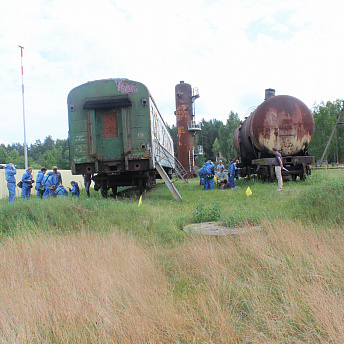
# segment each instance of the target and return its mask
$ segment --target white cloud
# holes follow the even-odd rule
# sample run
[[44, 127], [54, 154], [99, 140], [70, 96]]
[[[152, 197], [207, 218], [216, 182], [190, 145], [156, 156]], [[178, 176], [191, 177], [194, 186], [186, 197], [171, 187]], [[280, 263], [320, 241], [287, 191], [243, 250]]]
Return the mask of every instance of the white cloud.
[[19, 44], [24, 46], [24, 67], [25, 101], [28, 141], [33, 142], [50, 134], [55, 138], [66, 138], [68, 129], [66, 99], [71, 89], [87, 81], [108, 78], [125, 77], [142, 82], [149, 88], [167, 122], [171, 124], [175, 121], [174, 113], [175, 105], [174, 87], [182, 80], [198, 88], [201, 96], [196, 103], [196, 118], [215, 118], [225, 121], [231, 109], [243, 117], [250, 106], [259, 104], [264, 99], [264, 89], [271, 87], [276, 89], [277, 94], [290, 94], [300, 99], [310, 107], [316, 102], [331, 100], [343, 97], [341, 58], [340, 54], [343, 37], [343, 23], [341, 16], [344, 5], [338, 1], [325, 2], [305, 0], [276, 1], [180, 0], [171, 1], [95, 0], [33, 0], [28, 2], [23, 0], [0, 4], [0, 13], [0, 143], [23, 141], [20, 62]]

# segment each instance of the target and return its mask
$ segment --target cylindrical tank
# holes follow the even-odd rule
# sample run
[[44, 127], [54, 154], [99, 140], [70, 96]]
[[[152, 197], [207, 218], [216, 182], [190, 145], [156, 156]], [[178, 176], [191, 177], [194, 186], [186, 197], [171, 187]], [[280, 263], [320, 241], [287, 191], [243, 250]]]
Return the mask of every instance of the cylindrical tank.
[[190, 84], [184, 83], [184, 81], [180, 81], [180, 83], [175, 86], [176, 106], [176, 116], [178, 140], [178, 159], [187, 172], [189, 177], [193, 177], [194, 173], [194, 162], [193, 158], [194, 140], [194, 133], [189, 130], [188, 124], [190, 124], [193, 119], [192, 94], [192, 89]]
[[302, 151], [307, 147], [311, 140], [314, 130], [314, 120], [311, 112], [307, 106], [297, 98], [285, 95], [271, 96], [261, 104], [235, 131], [233, 141], [234, 147], [244, 160], [252, 160], [258, 158], [270, 157], [274, 155], [273, 148], [275, 147], [281, 152], [282, 156], [295, 155], [302, 154]]

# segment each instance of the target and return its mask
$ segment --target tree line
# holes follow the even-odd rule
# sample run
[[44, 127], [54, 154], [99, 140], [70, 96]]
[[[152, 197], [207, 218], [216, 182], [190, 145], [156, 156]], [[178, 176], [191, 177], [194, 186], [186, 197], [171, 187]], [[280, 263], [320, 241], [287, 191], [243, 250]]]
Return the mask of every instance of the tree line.
[[[195, 150], [199, 146], [203, 146], [203, 154], [198, 156], [196, 160], [196, 166], [202, 166], [206, 160], [210, 159], [214, 161], [221, 159], [225, 162], [230, 158], [234, 158], [238, 155], [233, 146], [233, 137], [235, 129], [238, 127], [241, 121], [238, 114], [231, 111], [225, 123], [216, 119], [212, 119], [208, 121], [201, 119], [202, 130], [197, 132], [195, 136]], [[59, 139], [55, 140], [49, 135], [43, 141], [39, 140], [32, 144], [28, 148], [28, 164], [35, 169], [39, 169], [43, 167], [50, 169], [55, 165], [60, 169], [70, 169], [69, 152], [69, 146], [68, 139]], [[342, 107], [342, 101], [338, 99], [335, 101], [322, 102], [314, 107], [313, 113], [315, 124], [315, 129], [313, 137], [308, 149], [309, 155], [314, 155], [317, 161], [320, 160], [339, 115]], [[14, 143], [10, 145], [0, 144], [0, 163], [4, 164], [11, 162], [15, 164], [18, 168], [24, 168], [24, 146], [20, 143]], [[330, 163], [344, 162], [344, 125], [338, 125], [335, 134], [327, 151], [325, 159]], [[177, 128], [175, 124], [169, 127], [174, 144], [175, 153], [177, 151]], [[340, 120], [344, 123], [344, 117]]]
[[[225, 123], [216, 119], [212, 119], [208, 121], [202, 118], [201, 122], [202, 130], [195, 133], [195, 146], [196, 154], [198, 146], [202, 146], [203, 150], [203, 154], [196, 157], [196, 165], [200, 167], [203, 165], [206, 160], [211, 160], [215, 161], [220, 159], [227, 162], [229, 158], [235, 158], [237, 154], [233, 145], [233, 138], [234, 132], [241, 122], [238, 114], [231, 111]], [[175, 153], [177, 151], [177, 128], [175, 124], [169, 127], [174, 144]]]
[[[41, 140], [36, 140], [36, 142], [28, 147], [28, 165], [36, 169], [40, 169], [44, 167], [50, 169], [54, 166], [56, 166], [60, 169], [70, 169], [69, 150], [68, 139], [61, 139], [53, 140], [50, 135], [45, 138], [42, 144]], [[14, 143], [10, 145], [0, 144], [0, 163], [12, 163], [22, 170], [25, 167], [24, 154], [24, 146], [20, 143]]]
[[[313, 113], [315, 124], [315, 129], [313, 137], [309, 147], [309, 155], [314, 155], [317, 161], [320, 160], [333, 130], [342, 108], [342, 100], [337, 99], [337, 100], [333, 102], [329, 101], [325, 103], [323, 102], [314, 107]], [[332, 139], [324, 160], [330, 163], [344, 163], [344, 123], [337, 125], [335, 133]], [[340, 121], [344, 122], [343, 116], [341, 116]]]

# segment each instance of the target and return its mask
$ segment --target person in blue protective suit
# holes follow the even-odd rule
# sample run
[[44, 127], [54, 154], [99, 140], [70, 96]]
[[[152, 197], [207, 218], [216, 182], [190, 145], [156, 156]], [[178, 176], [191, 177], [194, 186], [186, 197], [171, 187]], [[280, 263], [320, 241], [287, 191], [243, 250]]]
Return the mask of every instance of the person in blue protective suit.
[[56, 187], [60, 185], [61, 183], [62, 185], [62, 178], [61, 173], [57, 171], [57, 166], [53, 166], [53, 174], [55, 178], [57, 183], [56, 182]]
[[41, 186], [43, 179], [47, 170], [46, 168], [42, 168], [38, 173], [36, 180], [36, 184], [35, 188], [37, 191], [37, 198], [42, 198], [44, 192], [43, 192], [39, 190]]
[[32, 185], [35, 181], [33, 179], [32, 173], [32, 169], [30, 166], [23, 175], [22, 178], [23, 185], [22, 186], [22, 191], [21, 196], [22, 200], [25, 200], [30, 198]]
[[5, 178], [7, 182], [7, 186], [9, 193], [8, 202], [11, 202], [15, 200], [16, 181], [15, 177], [16, 173], [16, 169], [14, 165], [11, 163], [10, 163], [6, 165], [5, 172]]
[[45, 190], [43, 195], [43, 199], [50, 198], [54, 193], [56, 189], [56, 186], [57, 182], [55, 177], [53, 174], [53, 172], [48, 172], [44, 178], [43, 177], [42, 185], [46, 186], [45, 187]]
[[209, 180], [208, 182], [209, 186], [209, 190], [213, 190], [214, 188], [214, 182], [215, 170], [215, 166], [213, 162], [211, 161], [209, 161], [209, 166], [211, 173], [210, 177], [209, 175]]
[[204, 165], [199, 171], [199, 176], [202, 178], [204, 178], [204, 189], [207, 190], [212, 190], [214, 187], [214, 170], [215, 166], [214, 165], [211, 161], [207, 161]]
[[203, 165], [203, 167], [201, 167], [198, 173], [200, 178], [200, 185], [204, 185], [205, 180], [204, 177], [204, 176], [206, 172], [206, 168], [205, 166], [207, 165]]
[[73, 197], [76, 196], [74, 197], [79, 197], [80, 193], [80, 190], [77, 182], [73, 181], [71, 182], [72, 190], [70, 187], [69, 190]]
[[229, 159], [229, 163], [228, 176], [228, 180], [230, 184], [232, 189], [236, 188], [235, 187], [235, 183], [234, 181], [235, 175], [234, 177], [235, 169], [235, 165], [232, 159]]
[[204, 177], [202, 173], [203, 172], [202, 168], [203, 170], [203, 166], [199, 171], [198, 174], [200, 178], [200, 185], [204, 185]]
[[53, 195], [56, 197], [64, 197], [68, 196], [68, 192], [64, 187], [62, 184], [60, 185], [59, 185]]

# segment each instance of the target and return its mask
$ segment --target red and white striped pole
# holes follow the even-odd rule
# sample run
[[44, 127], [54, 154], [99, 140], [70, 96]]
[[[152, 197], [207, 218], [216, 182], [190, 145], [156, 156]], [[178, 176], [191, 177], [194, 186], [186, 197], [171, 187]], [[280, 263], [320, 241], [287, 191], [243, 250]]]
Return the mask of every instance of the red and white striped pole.
[[22, 84], [22, 95], [23, 113], [23, 117], [24, 135], [24, 149], [25, 167], [26, 171], [28, 168], [28, 155], [27, 150], [26, 133], [25, 114], [24, 92], [24, 86], [23, 77], [24, 73], [23, 72], [23, 51], [24, 47], [20, 46], [19, 47], [21, 50], [21, 66]]

